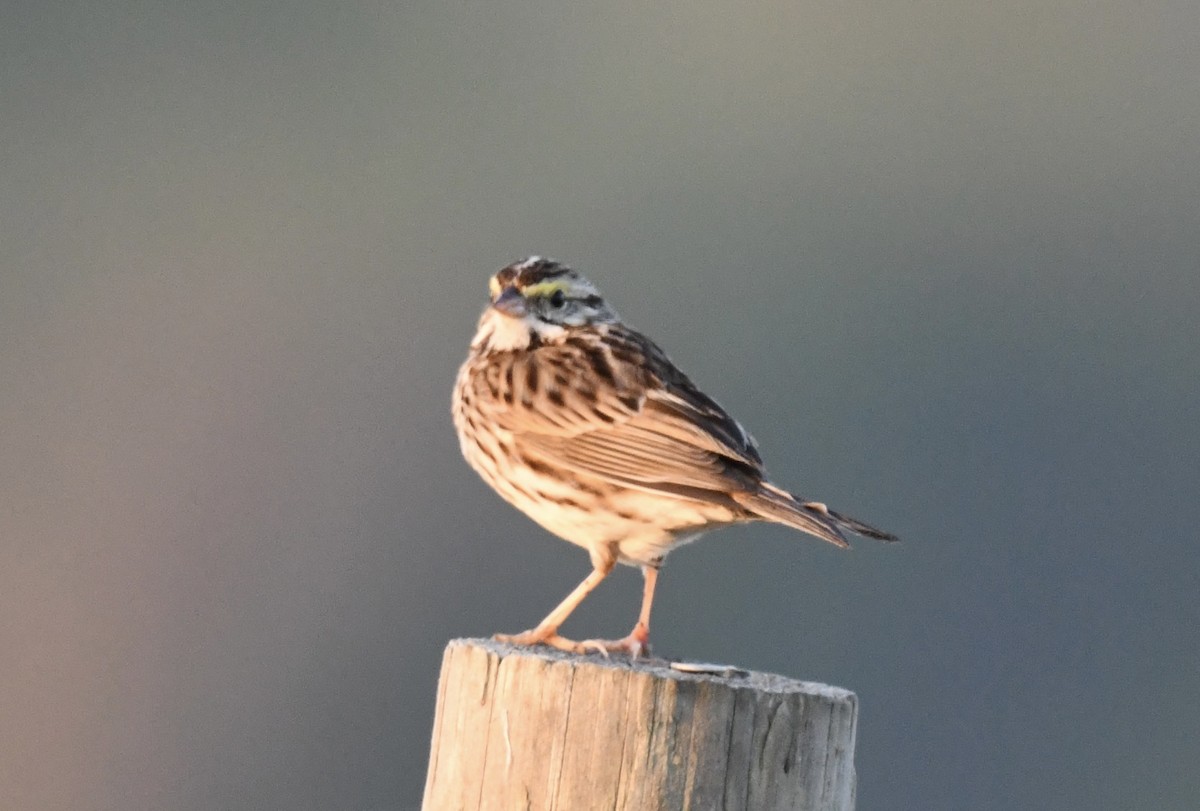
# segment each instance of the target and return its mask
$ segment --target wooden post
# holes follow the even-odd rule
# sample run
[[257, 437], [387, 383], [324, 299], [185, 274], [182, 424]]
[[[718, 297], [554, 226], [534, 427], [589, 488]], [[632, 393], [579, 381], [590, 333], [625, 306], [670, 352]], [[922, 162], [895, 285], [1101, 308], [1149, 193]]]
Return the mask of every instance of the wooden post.
[[840, 688], [729, 668], [699, 673], [683, 672], [661, 661], [631, 663], [625, 659], [570, 655], [545, 648], [519, 648], [488, 640], [453, 640], [444, 651], [423, 806], [426, 811], [473, 809], [622, 809], [644, 811], [651, 809], [853, 809], [857, 698]]

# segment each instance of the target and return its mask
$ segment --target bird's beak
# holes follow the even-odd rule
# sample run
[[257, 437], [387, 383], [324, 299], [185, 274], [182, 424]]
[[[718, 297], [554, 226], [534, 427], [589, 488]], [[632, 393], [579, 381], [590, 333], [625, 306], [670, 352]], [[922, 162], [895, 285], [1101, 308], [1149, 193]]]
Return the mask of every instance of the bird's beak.
[[518, 289], [514, 286], [509, 286], [504, 289], [491, 304], [493, 308], [511, 317], [520, 318], [526, 315], [527, 311], [526, 301]]

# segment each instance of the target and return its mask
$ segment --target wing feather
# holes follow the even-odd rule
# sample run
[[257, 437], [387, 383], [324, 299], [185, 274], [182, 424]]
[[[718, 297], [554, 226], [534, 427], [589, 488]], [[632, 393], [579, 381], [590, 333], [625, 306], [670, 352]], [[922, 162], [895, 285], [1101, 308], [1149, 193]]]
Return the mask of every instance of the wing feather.
[[[755, 491], [763, 480], [762, 460], [750, 435], [713, 400], [700, 392], [646, 337], [621, 329], [612, 342], [582, 344], [582, 339], [539, 349], [529, 357], [515, 358], [511, 379], [514, 406], [500, 421], [525, 450], [545, 461], [612, 482], [675, 493], [699, 491]], [[605, 352], [604, 379], [598, 381], [590, 364], [597, 351]], [[529, 364], [538, 364], [532, 385]]]

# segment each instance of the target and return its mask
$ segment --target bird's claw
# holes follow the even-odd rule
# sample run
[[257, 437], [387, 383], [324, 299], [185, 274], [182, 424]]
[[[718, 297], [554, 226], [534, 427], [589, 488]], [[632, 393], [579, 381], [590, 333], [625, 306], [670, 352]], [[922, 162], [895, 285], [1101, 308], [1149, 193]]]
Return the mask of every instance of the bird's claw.
[[600, 654], [607, 659], [610, 653], [625, 653], [633, 660], [650, 655], [650, 648], [648, 634], [636, 629], [626, 637], [616, 640], [589, 639], [578, 643], [580, 653], [595, 652]]
[[517, 646], [532, 646], [538, 644], [542, 644], [569, 652], [575, 652], [578, 644], [572, 640], [559, 636], [556, 629], [552, 628], [547, 629], [537, 628], [515, 634], [495, 634], [492, 638], [496, 641]]
[[616, 640], [591, 639], [580, 641], [574, 641], [558, 635], [557, 629], [540, 629], [536, 628], [516, 634], [495, 634], [492, 638], [496, 641], [519, 646], [529, 646], [541, 644], [568, 652], [580, 654], [597, 653], [607, 659], [611, 653], [624, 653], [634, 660], [650, 654], [648, 634], [642, 633], [637, 629], [626, 637]]

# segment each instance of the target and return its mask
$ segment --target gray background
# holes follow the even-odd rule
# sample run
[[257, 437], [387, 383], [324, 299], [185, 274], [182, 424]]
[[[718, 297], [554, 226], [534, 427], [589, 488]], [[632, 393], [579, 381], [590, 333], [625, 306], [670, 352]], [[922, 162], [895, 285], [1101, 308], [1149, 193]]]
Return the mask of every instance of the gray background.
[[[861, 808], [1193, 808], [1200, 804], [1199, 392], [1200, 210], [1200, 8], [1193, 2], [879, 2], [760, 4], [371, 3], [14, 3], [4, 7], [0, 44], [0, 807], [25, 809], [401, 809], [419, 801], [440, 650], [447, 638], [528, 627], [587, 572], [587, 557], [502, 504], [460, 460], [447, 409], [451, 384], [495, 269], [528, 253], [550, 254], [577, 266], [756, 434], [776, 480], [904, 536], [900, 547], [859, 542], [849, 554], [770, 526], [725, 530], [673, 556], [662, 580], [654, 633], [660, 654], [729, 662], [847, 686], [860, 694], [859, 800]], [[623, 634], [636, 612], [638, 576], [622, 569], [566, 628], [575, 635]]]

